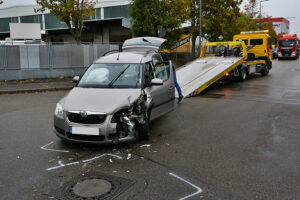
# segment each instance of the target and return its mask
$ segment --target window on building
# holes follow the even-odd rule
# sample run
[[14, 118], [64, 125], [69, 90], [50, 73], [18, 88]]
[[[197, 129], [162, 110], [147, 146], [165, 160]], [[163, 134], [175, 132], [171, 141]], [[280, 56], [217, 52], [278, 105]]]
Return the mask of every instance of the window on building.
[[104, 10], [104, 18], [113, 18], [120, 17], [129, 18], [129, 12], [128, 14], [129, 6], [127, 5], [124, 5], [122, 6], [105, 7]]
[[45, 27], [46, 31], [48, 29], [56, 29], [67, 28], [67, 25], [63, 22], [57, 19], [56, 16], [49, 14], [45, 14]]
[[90, 19], [101, 19], [101, 8], [96, 8], [95, 10], [95, 14], [90, 17]]
[[9, 24], [10, 23], [18, 23], [18, 17], [14, 17], [10, 18], [1, 18], [0, 21], [0, 32], [7, 33], [10, 31]]
[[20, 17], [21, 24], [22, 23], [40, 23], [41, 25], [41, 30], [42, 28], [42, 15], [34, 15], [30, 16], [26, 16]]

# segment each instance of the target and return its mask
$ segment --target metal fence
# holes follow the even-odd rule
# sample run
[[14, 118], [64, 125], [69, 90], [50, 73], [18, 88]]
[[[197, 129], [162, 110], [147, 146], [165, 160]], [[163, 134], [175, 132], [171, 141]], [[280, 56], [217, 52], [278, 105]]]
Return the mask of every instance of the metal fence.
[[120, 45], [121, 44], [57, 44], [35, 45], [0, 45], [0, 80], [10, 80], [34, 78], [50, 78], [62, 76], [67, 76], [80, 75], [91, 65], [93, 61], [101, 56], [108, 51], [113, 50], [118, 50]]

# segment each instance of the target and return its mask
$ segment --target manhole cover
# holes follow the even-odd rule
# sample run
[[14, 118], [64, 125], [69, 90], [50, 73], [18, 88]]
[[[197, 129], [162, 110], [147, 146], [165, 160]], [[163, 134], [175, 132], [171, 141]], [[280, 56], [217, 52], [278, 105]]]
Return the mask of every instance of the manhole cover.
[[71, 192], [78, 196], [85, 197], [92, 197], [99, 196], [103, 195], [107, 193], [111, 190], [112, 186], [112, 185], [109, 181], [101, 179], [90, 179], [86, 180], [81, 181], [83, 182], [78, 182], [78, 183], [74, 185]]
[[99, 200], [106, 199], [104, 200], [112, 199], [119, 195], [126, 189], [133, 184], [133, 181], [128, 180], [120, 177], [101, 175], [90, 175], [81, 177], [67, 183], [64, 187], [62, 192], [67, 199], [74, 200]]

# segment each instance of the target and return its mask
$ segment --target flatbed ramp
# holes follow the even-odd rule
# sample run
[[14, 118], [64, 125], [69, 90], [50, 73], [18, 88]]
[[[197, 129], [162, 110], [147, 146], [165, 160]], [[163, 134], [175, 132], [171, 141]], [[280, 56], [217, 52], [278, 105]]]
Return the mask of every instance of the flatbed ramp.
[[[181, 88], [184, 97], [192, 96], [198, 94], [215, 82], [224, 76], [224, 75], [243, 63], [243, 57], [203, 57], [205, 58], [200, 58], [180, 68], [176, 72], [177, 76], [177, 80]], [[175, 96], [178, 96], [177, 92]]]

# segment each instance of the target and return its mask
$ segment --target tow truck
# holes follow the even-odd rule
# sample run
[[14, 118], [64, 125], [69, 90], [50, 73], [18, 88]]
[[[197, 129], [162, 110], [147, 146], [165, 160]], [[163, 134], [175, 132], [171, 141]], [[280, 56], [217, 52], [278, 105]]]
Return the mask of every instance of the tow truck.
[[234, 41], [232, 42], [214, 42], [204, 43], [202, 49], [200, 57], [194, 61], [185, 65], [177, 70], [177, 78], [178, 82], [181, 87], [182, 91], [184, 97], [194, 96], [200, 93], [208, 87], [222, 78], [225, 77], [240, 81], [246, 80], [248, 75], [252, 73], [260, 73], [264, 76], [268, 75], [269, 71], [272, 67], [270, 59], [252, 59], [251, 56], [249, 60], [249, 51], [252, 47], [247, 46], [244, 41]]

